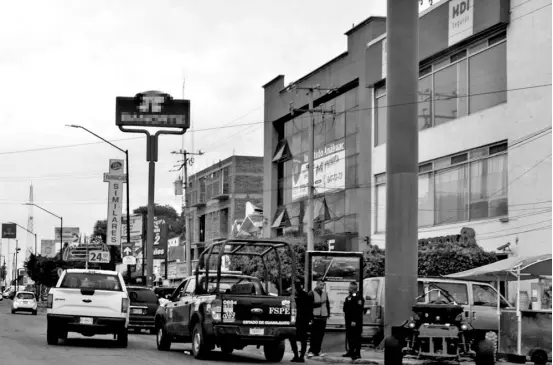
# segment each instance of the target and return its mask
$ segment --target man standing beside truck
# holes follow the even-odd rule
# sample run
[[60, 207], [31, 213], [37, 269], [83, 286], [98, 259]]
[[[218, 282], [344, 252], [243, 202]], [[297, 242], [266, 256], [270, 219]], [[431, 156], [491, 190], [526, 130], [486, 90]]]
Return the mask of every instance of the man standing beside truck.
[[342, 356], [344, 357], [350, 357], [354, 360], [360, 359], [361, 339], [363, 324], [364, 304], [364, 300], [358, 291], [358, 286], [356, 282], [351, 282], [349, 285], [349, 296], [345, 299], [343, 309], [345, 317], [346, 333], [348, 344], [348, 352]]
[[330, 314], [330, 303], [327, 294], [324, 290], [325, 284], [323, 280], [319, 279], [316, 284], [316, 288], [309, 293], [309, 296], [312, 302], [312, 310], [313, 316], [311, 330], [310, 351], [309, 349], [308, 357], [317, 356], [324, 356], [325, 354], [321, 352], [321, 349], [326, 327], [327, 320]]

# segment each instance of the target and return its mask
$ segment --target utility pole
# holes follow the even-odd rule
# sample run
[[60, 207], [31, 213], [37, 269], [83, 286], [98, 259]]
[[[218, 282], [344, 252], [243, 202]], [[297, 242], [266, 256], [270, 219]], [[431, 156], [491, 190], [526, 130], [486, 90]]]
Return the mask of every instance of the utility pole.
[[[194, 162], [193, 157], [187, 157], [190, 155], [196, 155], [200, 156], [205, 153], [201, 150], [196, 153], [190, 152], [185, 151], [187, 150], [181, 150], [177, 151], [172, 151], [173, 154], [183, 154], [183, 163], [177, 171], [184, 168], [184, 178], [183, 182], [185, 189], [184, 193], [185, 199], [185, 203], [183, 206], [184, 212], [185, 226], [186, 242], [185, 253], [187, 265], [187, 275], [190, 276], [192, 275], [192, 256], [191, 251], [192, 239], [192, 235], [190, 211], [189, 207], [190, 203], [189, 187], [190, 185], [188, 179], [188, 165], [192, 166]], [[167, 269], [167, 262], [166, 264], [166, 271]]]
[[[290, 106], [290, 113], [293, 117], [298, 112], [308, 112], [310, 120], [308, 127], [308, 136], [309, 140], [308, 153], [308, 176], [307, 191], [308, 195], [307, 218], [307, 251], [314, 251], [314, 176], [314, 172], [315, 168], [314, 163], [314, 154], [315, 150], [314, 141], [314, 117], [315, 113], [322, 113], [323, 115], [326, 113], [335, 114], [335, 109], [328, 110], [320, 109], [315, 109], [314, 104], [314, 92], [324, 90], [331, 93], [337, 90], [335, 89], [323, 89], [318, 85], [310, 87], [299, 87], [295, 85], [287, 87], [287, 91], [296, 90], [307, 90], [309, 99], [308, 109], [294, 109], [292, 103]], [[307, 289], [308, 277], [306, 274], [305, 279], [305, 286]], [[306, 260], [305, 264], [306, 272], [308, 272], [308, 263]]]
[[417, 122], [418, 106], [417, 100], [419, 67], [418, 44], [419, 1], [387, 0], [387, 72], [386, 85], [388, 98], [387, 123], [386, 169], [387, 173], [385, 267], [385, 296], [386, 308], [384, 321], [386, 338], [385, 342], [384, 363], [388, 365], [402, 365], [402, 347], [404, 338], [401, 334], [401, 325], [411, 316], [413, 303], [417, 294], [418, 210], [418, 130]]

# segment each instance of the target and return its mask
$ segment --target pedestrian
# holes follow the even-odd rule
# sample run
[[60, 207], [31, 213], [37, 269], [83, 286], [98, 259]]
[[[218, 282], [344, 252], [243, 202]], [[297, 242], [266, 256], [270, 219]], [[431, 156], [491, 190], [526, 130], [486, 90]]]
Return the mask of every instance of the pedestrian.
[[[295, 286], [296, 322], [296, 332], [294, 337], [290, 338], [290, 342], [294, 357], [290, 362], [305, 363], [305, 356], [307, 348], [308, 334], [309, 325], [312, 315], [312, 310], [311, 301], [307, 293], [305, 292], [303, 284], [303, 279], [297, 277], [294, 284]], [[298, 340], [301, 344], [301, 349], [299, 354], [297, 344]]]
[[346, 335], [348, 346], [348, 352], [342, 356], [344, 357], [350, 357], [354, 360], [360, 359], [361, 341], [363, 324], [364, 304], [364, 300], [358, 291], [358, 284], [354, 281], [349, 284], [349, 293], [344, 302], [343, 310], [345, 318], [346, 331]]
[[311, 336], [309, 353], [308, 354], [308, 358], [315, 356], [326, 356], [321, 351], [322, 344], [325, 333], [327, 320], [330, 314], [330, 303], [327, 294], [324, 290], [325, 284], [323, 280], [319, 279], [314, 290], [310, 291], [309, 296], [311, 301], [312, 315]]

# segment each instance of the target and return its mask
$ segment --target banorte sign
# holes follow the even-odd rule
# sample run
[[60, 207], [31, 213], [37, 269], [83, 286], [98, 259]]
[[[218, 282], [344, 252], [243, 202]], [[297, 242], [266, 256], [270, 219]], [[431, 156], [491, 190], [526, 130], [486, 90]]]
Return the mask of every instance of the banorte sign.
[[121, 242], [122, 209], [123, 201], [123, 185], [126, 180], [126, 175], [123, 168], [124, 164], [124, 160], [113, 159], [109, 159], [109, 173], [104, 173], [104, 182], [109, 182], [108, 195], [108, 207], [106, 237], [107, 245], [120, 246]]

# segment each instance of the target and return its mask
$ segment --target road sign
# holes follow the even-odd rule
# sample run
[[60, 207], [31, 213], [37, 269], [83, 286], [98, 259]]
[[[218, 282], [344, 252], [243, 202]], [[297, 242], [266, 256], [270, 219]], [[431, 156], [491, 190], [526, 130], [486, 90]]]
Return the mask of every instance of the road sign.
[[16, 224], [13, 224], [9, 223], [7, 224], [2, 224], [2, 233], [1, 238], [6, 239], [15, 239], [16, 237]]
[[135, 256], [133, 255], [134, 251], [134, 248], [133, 250], [134, 244], [132, 243], [123, 243], [122, 246], [122, 251], [121, 249], [122, 256], [123, 258], [127, 256]]
[[190, 124], [190, 100], [183, 100], [173, 99], [170, 95], [156, 91], [149, 91], [137, 94], [135, 97], [116, 97], [116, 125], [121, 126], [169, 127], [170, 128], [189, 128]]
[[89, 263], [109, 263], [110, 261], [110, 256], [109, 252], [105, 251], [95, 250], [91, 250], [93, 251], [89, 251]]
[[132, 256], [124, 256], [122, 260], [122, 264], [125, 265], [136, 265], [136, 257]]

